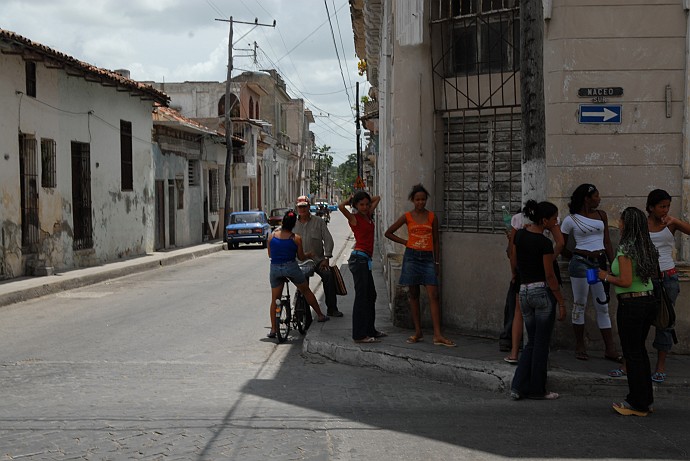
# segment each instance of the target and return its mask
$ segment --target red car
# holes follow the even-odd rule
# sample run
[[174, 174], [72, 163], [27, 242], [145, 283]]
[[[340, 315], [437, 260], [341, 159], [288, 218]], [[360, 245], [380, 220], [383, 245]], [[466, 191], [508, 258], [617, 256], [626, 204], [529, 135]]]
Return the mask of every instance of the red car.
[[285, 214], [290, 208], [277, 208], [270, 211], [268, 222], [272, 229], [276, 228], [282, 224], [282, 220]]

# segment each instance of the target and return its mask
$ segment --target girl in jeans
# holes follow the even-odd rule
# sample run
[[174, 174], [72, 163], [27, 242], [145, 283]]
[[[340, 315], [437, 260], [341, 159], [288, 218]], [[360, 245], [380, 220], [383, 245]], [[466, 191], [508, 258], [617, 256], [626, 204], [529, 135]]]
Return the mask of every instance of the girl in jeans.
[[651, 409], [653, 394], [649, 357], [645, 345], [645, 341], [658, 310], [658, 300], [654, 295], [652, 279], [657, 275], [659, 266], [658, 253], [650, 237], [647, 218], [642, 211], [634, 207], [628, 207], [622, 212], [619, 222], [621, 234], [620, 243], [611, 267], [611, 273], [604, 270], [599, 270], [599, 279], [614, 285], [618, 300], [617, 326], [626, 366], [629, 391], [625, 400], [619, 403], [613, 403], [613, 409], [620, 414], [629, 415], [646, 416]]
[[528, 337], [511, 384], [511, 398], [518, 400], [522, 398], [556, 400], [560, 394], [546, 391], [547, 367], [550, 341], [556, 315], [556, 302], [559, 307], [558, 321], [562, 321], [566, 314], [565, 305], [553, 267], [554, 255], [553, 243], [542, 234], [546, 230], [552, 231], [558, 223], [558, 208], [550, 202], [539, 202], [529, 199], [523, 210], [524, 215], [533, 223], [517, 231], [514, 237], [511, 255], [511, 266], [514, 275], [520, 273], [519, 301]]
[[[352, 197], [339, 204], [339, 209], [346, 218], [355, 238], [355, 245], [348, 262], [348, 267], [353, 276], [355, 287], [355, 297], [352, 316], [352, 322], [353, 326], [352, 337], [356, 343], [375, 343], [380, 342], [380, 338], [386, 336], [384, 332], [377, 331], [375, 327], [375, 310], [376, 292], [372, 272], [372, 259], [374, 244], [374, 223], [372, 219], [373, 212], [380, 202], [380, 196], [371, 197], [366, 191], [358, 191]], [[351, 204], [354, 214], [345, 208], [346, 204]]]
[[[662, 277], [661, 282], [674, 305], [680, 291], [679, 280], [672, 254], [675, 247], [674, 232], [679, 230], [685, 234], [690, 234], [690, 224], [674, 217], [669, 214], [671, 196], [665, 190], [657, 189], [650, 192], [647, 199], [646, 208], [648, 214], [647, 223], [651, 239], [659, 253], [659, 266]], [[673, 328], [663, 329], [656, 328], [653, 346], [658, 352], [656, 367], [651, 377], [652, 381], [659, 383], [664, 382], [666, 378], [665, 364], [667, 355], [673, 344], [673, 336], [675, 332]]]
[[[434, 332], [433, 339], [433, 344], [449, 347], [455, 347], [456, 343], [444, 337], [441, 331], [441, 315], [438, 297], [438, 274], [440, 263], [438, 228], [438, 221], [434, 213], [426, 209], [426, 205], [429, 194], [422, 184], [416, 184], [412, 189], [409, 195], [409, 199], [414, 205], [414, 210], [405, 213], [386, 230], [385, 237], [406, 246], [399, 284], [408, 287], [408, 298], [416, 333], [407, 339], [407, 343], [413, 344], [423, 340], [421, 321], [419, 296], [420, 292], [420, 285], [425, 285], [428, 296]], [[403, 225], [407, 225], [408, 239], [399, 238], [395, 233]]]

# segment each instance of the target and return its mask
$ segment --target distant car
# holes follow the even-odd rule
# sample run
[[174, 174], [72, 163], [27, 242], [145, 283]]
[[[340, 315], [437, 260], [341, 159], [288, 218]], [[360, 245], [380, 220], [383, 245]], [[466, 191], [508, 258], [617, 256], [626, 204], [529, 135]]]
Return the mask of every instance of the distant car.
[[338, 206], [334, 204], [329, 204], [328, 207], [329, 210], [332, 211], [336, 211], [338, 208]]
[[233, 212], [230, 216], [230, 222], [226, 227], [226, 233], [228, 249], [238, 248], [239, 243], [260, 243], [263, 248], [267, 246], [267, 241], [270, 230], [267, 214], [262, 211], [245, 211], [241, 212]]
[[282, 224], [282, 220], [286, 212], [289, 211], [289, 208], [278, 208], [276, 209], [272, 209], [269, 215], [268, 222], [272, 229], [279, 226]]
[[310, 212], [313, 214], [315, 214], [317, 210], [317, 205], [315, 204], [311, 204], [310, 207]]

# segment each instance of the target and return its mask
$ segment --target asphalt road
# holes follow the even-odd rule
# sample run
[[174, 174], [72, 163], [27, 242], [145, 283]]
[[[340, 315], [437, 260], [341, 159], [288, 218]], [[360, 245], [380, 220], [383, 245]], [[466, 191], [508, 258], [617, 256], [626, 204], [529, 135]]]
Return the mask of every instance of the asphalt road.
[[[268, 262], [265, 250], [242, 245], [239, 250], [222, 252], [171, 267], [5, 307], [0, 309], [0, 459], [57, 460], [69, 459], [232, 460], [444, 460], [461, 459], [494, 460], [510, 458], [535, 459], [687, 459], [690, 446], [687, 436], [688, 400], [664, 398], [664, 410], [645, 418], [622, 418], [607, 410], [606, 398], [568, 398], [554, 402], [532, 401], [511, 402], [503, 395], [355, 367], [304, 359], [299, 334], [283, 346], [265, 338], [268, 328]], [[331, 225], [341, 246], [347, 234], [343, 217], [336, 213]], [[332, 322], [351, 322], [348, 316]]]

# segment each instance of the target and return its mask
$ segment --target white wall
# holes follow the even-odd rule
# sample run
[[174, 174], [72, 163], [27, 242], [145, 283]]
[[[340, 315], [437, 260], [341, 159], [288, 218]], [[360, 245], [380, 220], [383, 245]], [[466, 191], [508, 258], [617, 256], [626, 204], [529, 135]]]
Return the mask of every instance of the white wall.
[[[41, 246], [39, 256], [49, 266], [62, 269], [78, 265], [90, 265], [153, 250], [153, 183], [151, 145], [151, 101], [143, 101], [124, 92], [76, 77], [69, 76], [62, 70], [46, 68], [41, 62], [37, 63], [37, 98], [16, 94], [17, 90], [25, 93], [24, 61], [18, 56], [0, 54], [0, 107], [4, 108], [0, 116], [0, 213], [4, 237], [2, 260], [7, 273], [12, 276], [22, 275], [24, 271], [21, 254], [21, 226], [18, 131], [36, 136], [39, 180], [40, 186], [40, 138], [55, 139], [57, 154], [57, 187], [53, 189], [39, 188], [39, 214]], [[93, 250], [72, 251], [72, 216], [71, 141], [90, 143]], [[132, 122], [133, 136], [133, 191], [120, 191], [120, 119]]]

